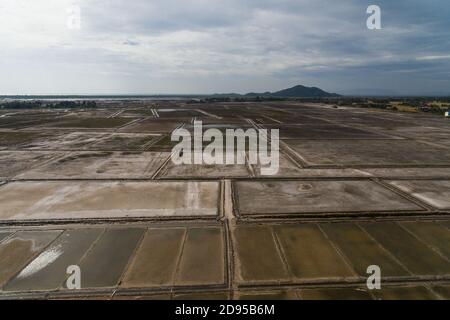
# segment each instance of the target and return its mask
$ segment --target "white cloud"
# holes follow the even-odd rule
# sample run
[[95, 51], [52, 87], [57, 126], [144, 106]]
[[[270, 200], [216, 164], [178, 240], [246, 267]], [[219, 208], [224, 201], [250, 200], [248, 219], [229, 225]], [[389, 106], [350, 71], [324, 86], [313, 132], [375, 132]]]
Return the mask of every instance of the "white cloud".
[[426, 61], [441, 60], [445, 60], [450, 59], [450, 55], [429, 55], [427, 56], [422, 56], [417, 58], [418, 61]]

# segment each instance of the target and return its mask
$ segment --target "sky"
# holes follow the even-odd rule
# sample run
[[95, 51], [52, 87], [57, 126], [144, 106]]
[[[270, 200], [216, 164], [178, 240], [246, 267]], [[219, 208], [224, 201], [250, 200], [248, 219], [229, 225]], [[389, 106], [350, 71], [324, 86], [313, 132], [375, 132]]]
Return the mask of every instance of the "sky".
[[[0, 94], [186, 94], [237, 93], [274, 91], [300, 84], [343, 94], [379, 95], [450, 95], [450, 6], [447, 0], [181, 0], [0, 0]], [[365, 24], [369, 15], [366, 11], [369, 5], [378, 5], [381, 9], [381, 30], [369, 30]]]

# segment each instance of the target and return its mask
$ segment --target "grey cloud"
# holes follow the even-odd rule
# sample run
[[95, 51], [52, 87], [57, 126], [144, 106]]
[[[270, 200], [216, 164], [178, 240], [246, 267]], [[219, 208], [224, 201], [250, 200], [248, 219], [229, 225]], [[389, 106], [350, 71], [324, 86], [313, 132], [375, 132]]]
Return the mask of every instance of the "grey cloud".
[[[412, 94], [418, 90], [445, 91], [449, 86], [450, 63], [448, 59], [425, 59], [446, 56], [450, 51], [450, 38], [448, 32], [450, 21], [450, 7], [447, 0], [422, 1], [418, 0], [375, 1], [382, 7], [383, 31], [369, 31], [365, 26], [367, 7], [373, 0], [348, 0], [344, 1], [320, 0], [311, 1], [303, 0], [151, 0], [78, 0], [82, 11], [82, 29], [78, 32], [61, 31], [57, 33], [48, 21], [36, 21], [34, 25], [45, 24], [47, 28], [37, 28], [8, 17], [15, 27], [3, 26], [0, 32], [5, 45], [0, 52], [0, 68], [16, 71], [29, 78], [25, 90], [35, 93], [51, 88], [56, 91], [75, 93], [97, 93], [88, 90], [123, 93], [132, 92], [191, 93], [236, 92], [272, 90], [299, 83], [318, 86], [331, 91], [348, 91], [363, 84], [386, 90]], [[15, 78], [10, 81], [0, 78], [0, 89], [7, 93], [12, 93], [23, 84]], [[37, 76], [38, 70], [50, 69], [48, 84]], [[72, 81], [58, 81], [67, 77], [66, 71], [72, 71]], [[12, 5], [8, 12], [21, 9]], [[22, 42], [13, 41], [19, 36], [23, 38]], [[65, 19], [55, 19], [58, 24]], [[26, 62], [28, 68], [20, 67]]]

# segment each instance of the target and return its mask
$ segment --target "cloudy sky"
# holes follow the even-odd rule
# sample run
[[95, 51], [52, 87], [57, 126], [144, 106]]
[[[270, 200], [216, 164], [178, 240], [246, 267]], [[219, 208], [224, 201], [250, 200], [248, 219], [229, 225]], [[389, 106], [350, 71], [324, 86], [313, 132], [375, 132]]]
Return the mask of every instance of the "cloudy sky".
[[[0, 0], [0, 94], [117, 94], [196, 93], [273, 91], [299, 84], [321, 87], [326, 90], [346, 94], [450, 94], [450, 6], [447, 0], [183, 0]], [[371, 4], [380, 5], [382, 12], [382, 30], [367, 30], [367, 7]], [[73, 6], [79, 6], [81, 19], [80, 29], [68, 28], [75, 19], [70, 19]]]

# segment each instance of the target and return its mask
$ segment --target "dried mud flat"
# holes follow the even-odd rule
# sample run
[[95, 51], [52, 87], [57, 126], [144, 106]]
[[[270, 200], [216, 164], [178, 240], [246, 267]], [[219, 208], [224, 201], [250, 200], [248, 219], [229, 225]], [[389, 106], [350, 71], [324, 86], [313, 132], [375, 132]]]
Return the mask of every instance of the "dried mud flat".
[[[154, 101], [145, 103], [117, 102], [94, 110], [44, 111], [23, 110], [2, 116], [0, 124], [0, 298], [94, 299], [450, 299], [450, 148], [448, 141], [450, 130], [448, 119], [424, 114], [406, 114], [351, 108], [334, 108], [319, 104], [292, 102], [230, 103], [189, 103], [182, 101]], [[176, 127], [191, 130], [194, 120], [201, 120], [206, 128], [263, 128], [280, 130], [280, 169], [275, 176], [261, 176], [259, 165], [175, 165], [170, 160], [172, 145], [170, 134]], [[382, 272], [382, 290], [372, 291], [365, 286], [368, 265], [380, 265]], [[82, 270], [81, 290], [69, 290], [66, 286], [66, 267], [77, 264]]]

